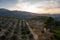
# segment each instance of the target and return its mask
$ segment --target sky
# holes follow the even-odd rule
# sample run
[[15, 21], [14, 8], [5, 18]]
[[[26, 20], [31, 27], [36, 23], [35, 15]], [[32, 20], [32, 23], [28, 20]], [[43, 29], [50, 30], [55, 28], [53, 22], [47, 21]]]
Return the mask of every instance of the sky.
[[60, 0], [0, 0], [0, 8], [3, 8], [11, 10], [15, 10], [24, 11], [36, 13], [60, 13]]

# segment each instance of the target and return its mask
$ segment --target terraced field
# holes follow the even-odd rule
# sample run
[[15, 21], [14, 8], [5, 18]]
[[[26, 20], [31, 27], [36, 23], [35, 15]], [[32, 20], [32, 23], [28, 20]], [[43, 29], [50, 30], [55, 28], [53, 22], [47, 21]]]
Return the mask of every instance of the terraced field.
[[0, 18], [0, 40], [35, 40], [32, 33], [31, 32], [26, 22], [26, 21], [14, 18]]

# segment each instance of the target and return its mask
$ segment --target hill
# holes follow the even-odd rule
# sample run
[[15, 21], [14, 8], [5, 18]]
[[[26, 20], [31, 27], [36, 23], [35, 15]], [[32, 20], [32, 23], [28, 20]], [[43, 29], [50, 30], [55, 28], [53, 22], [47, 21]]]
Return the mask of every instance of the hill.
[[38, 16], [48, 16], [56, 18], [60, 18], [60, 13], [53, 14], [47, 13], [48, 14], [44, 14], [40, 13], [42, 14], [33, 13], [22, 11], [16, 11], [18, 10], [11, 11], [7, 9], [1, 8], [0, 11], [0, 15], [10, 16], [14, 16], [19, 17], [28, 18]]

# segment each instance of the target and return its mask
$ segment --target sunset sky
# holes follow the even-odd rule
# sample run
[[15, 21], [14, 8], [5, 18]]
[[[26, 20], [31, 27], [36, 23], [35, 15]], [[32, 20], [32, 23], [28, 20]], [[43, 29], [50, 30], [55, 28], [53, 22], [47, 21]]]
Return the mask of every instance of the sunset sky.
[[60, 0], [0, 0], [0, 8], [3, 8], [11, 10], [17, 10], [30, 12], [37, 13], [60, 13]]

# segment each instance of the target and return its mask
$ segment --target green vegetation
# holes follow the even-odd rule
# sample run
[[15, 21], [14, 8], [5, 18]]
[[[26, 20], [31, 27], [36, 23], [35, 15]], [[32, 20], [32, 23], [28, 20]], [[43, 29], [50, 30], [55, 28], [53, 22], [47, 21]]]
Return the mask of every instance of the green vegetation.
[[60, 21], [57, 19], [50, 17], [47, 19], [46, 19], [44, 23], [45, 23], [45, 26], [48, 30], [48, 27], [53, 34], [54, 36], [57, 40], [60, 40], [60, 24], [59, 26], [60, 22], [59, 24]]
[[4, 34], [1, 38], [0, 36], [0, 40], [5, 40], [5, 36]]
[[56, 39], [60, 40], [60, 30], [55, 30], [57, 29], [51, 31], [55, 34], [53, 34]]
[[42, 20], [44, 22], [44, 26], [47, 30], [50, 29], [50, 32], [54, 33], [53, 34], [54, 39], [60, 40], [60, 19], [50, 17], [42, 16], [38, 16], [29, 20]]
[[54, 21], [55, 22], [54, 18], [50, 17], [49, 17], [47, 18], [46, 19], [44, 23], [46, 28], [51, 28], [52, 29], [54, 27], [51, 27], [55, 25]]
[[[21, 38], [22, 40], [26, 40], [27, 39], [27, 36], [29, 39], [33, 39], [33, 36], [30, 31], [26, 23], [26, 20], [22, 20], [23, 19], [17, 18], [17, 17], [13, 17], [13, 16], [0, 16], [0, 20], [1, 22], [0, 22], [0, 31], [1, 31], [1, 34], [0, 34], [1, 36], [0, 36], [0, 40], [3, 40], [6, 39], [7, 37], [11, 35], [10, 40], [17, 40], [18, 39], [18, 36], [21, 36]], [[44, 22], [44, 26], [45, 28], [50, 29], [50, 32], [52, 32], [55, 39], [60, 40], [60, 20], [59, 19], [53, 18], [52, 17], [46, 17], [46, 16], [37, 16], [38, 17], [32, 18], [28, 20], [42, 20]], [[32, 29], [35, 27], [31, 26]], [[20, 25], [20, 21], [21, 21], [21, 25]], [[11, 25], [10, 28], [9, 25]], [[4, 29], [5, 31], [2, 31]], [[13, 24], [11, 25], [11, 23]], [[43, 31], [42, 32], [45, 33]], [[37, 31], [38, 29], [36, 30]], [[16, 25], [14, 26], [14, 25]], [[16, 26], [16, 28], [15, 27]], [[20, 29], [20, 28], [22, 28]], [[13, 30], [15, 30], [13, 31]], [[20, 25], [20, 26], [19, 26]], [[2, 33], [3, 32], [3, 33]], [[21, 33], [21, 34], [20, 34]]]
[[11, 39], [12, 40], [17, 40], [17, 36], [15, 35], [13, 35]]
[[47, 19], [49, 17], [43, 16], [37, 16], [28, 20], [42, 20], [43, 21]]

